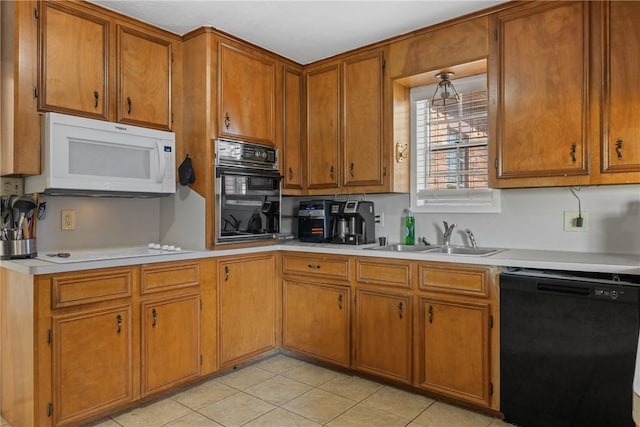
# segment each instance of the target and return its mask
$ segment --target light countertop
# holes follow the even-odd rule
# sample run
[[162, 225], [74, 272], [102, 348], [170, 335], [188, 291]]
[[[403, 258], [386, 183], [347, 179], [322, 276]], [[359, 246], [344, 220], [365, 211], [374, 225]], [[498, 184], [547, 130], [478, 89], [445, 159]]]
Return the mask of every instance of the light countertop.
[[454, 255], [417, 252], [394, 252], [368, 249], [378, 246], [374, 244], [357, 246], [300, 242], [296, 240], [276, 245], [237, 249], [198, 251], [193, 251], [147, 257], [136, 257], [80, 262], [56, 263], [40, 259], [10, 260], [0, 262], [0, 266], [25, 274], [36, 275], [82, 270], [195, 259], [274, 251], [280, 250], [331, 255], [352, 255], [372, 257], [482, 265], [504, 267], [514, 267], [593, 272], [640, 275], [640, 254], [616, 254], [514, 249], [506, 249], [493, 255], [485, 256]]

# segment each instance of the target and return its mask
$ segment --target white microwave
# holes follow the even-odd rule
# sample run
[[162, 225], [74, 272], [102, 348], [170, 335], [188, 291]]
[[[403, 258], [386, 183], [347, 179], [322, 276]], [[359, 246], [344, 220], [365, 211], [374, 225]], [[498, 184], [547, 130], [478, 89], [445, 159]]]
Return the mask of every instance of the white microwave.
[[55, 113], [46, 113], [43, 118], [42, 145], [41, 149], [42, 161], [42, 174], [25, 178], [25, 193], [43, 193], [53, 195], [95, 195], [118, 196], [155, 196], [175, 193], [176, 188], [175, 173], [175, 133]]

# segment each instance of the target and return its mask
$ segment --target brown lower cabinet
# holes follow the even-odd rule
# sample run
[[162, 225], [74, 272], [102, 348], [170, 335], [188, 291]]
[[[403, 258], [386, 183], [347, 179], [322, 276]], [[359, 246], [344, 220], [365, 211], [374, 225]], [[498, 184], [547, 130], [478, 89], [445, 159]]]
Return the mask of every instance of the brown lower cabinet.
[[350, 363], [350, 321], [351, 291], [349, 286], [307, 282], [291, 279], [283, 279], [283, 345], [287, 349], [344, 367], [348, 367]]
[[142, 323], [141, 335], [142, 387], [142, 395], [144, 396], [168, 389], [178, 383], [195, 378], [199, 375], [200, 355], [199, 347], [200, 337], [200, 301], [198, 293], [177, 297], [166, 297], [143, 302], [141, 307]]
[[275, 255], [271, 253], [221, 258], [218, 262], [218, 307], [220, 331], [219, 343], [220, 363], [222, 368], [233, 366], [247, 359], [275, 348], [276, 344], [276, 272]]
[[142, 398], [170, 389], [200, 376], [200, 261], [180, 261], [32, 276], [0, 268], [0, 313], [2, 317], [2, 414], [11, 424], [17, 426], [77, 426], [113, 412]]
[[295, 353], [470, 404], [497, 411], [499, 407], [498, 339], [494, 321], [498, 315], [497, 268], [481, 266], [286, 251], [281, 254], [265, 253], [31, 276], [0, 268], [0, 313], [2, 317], [2, 415], [15, 426], [62, 426], [82, 424], [209, 374], [232, 367], [280, 347]]
[[491, 398], [489, 372], [489, 324], [490, 307], [488, 303], [432, 299], [427, 297], [421, 297], [419, 317], [419, 374], [418, 383], [419, 387], [483, 406], [489, 406]]
[[83, 310], [75, 313], [52, 316], [53, 333], [52, 342], [52, 383], [53, 389], [52, 412], [55, 425], [72, 425], [88, 417], [131, 402], [134, 396], [133, 383], [134, 342], [132, 307], [130, 303], [118, 303], [105, 308]]
[[412, 331], [412, 296], [405, 293], [393, 293], [376, 289], [358, 287], [356, 294], [356, 322], [354, 361], [354, 368], [363, 371], [404, 383], [411, 383]]

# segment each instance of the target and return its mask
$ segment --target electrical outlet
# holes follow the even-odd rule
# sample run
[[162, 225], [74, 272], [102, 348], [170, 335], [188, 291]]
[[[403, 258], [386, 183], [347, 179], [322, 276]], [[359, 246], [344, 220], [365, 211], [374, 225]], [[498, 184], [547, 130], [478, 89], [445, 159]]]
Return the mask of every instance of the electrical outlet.
[[377, 226], [384, 227], [384, 212], [379, 212], [375, 213], [375, 222]]
[[0, 196], [23, 195], [24, 189], [23, 182], [24, 182], [23, 178], [9, 177], [2, 177], [0, 180]]
[[579, 215], [578, 211], [564, 211], [564, 221], [563, 230], [567, 232], [586, 232], [588, 223], [588, 214], [583, 211], [580, 215], [582, 218], [582, 226], [579, 226], [579, 222], [578, 219]]
[[76, 210], [61, 210], [61, 230], [74, 230], [76, 227]]

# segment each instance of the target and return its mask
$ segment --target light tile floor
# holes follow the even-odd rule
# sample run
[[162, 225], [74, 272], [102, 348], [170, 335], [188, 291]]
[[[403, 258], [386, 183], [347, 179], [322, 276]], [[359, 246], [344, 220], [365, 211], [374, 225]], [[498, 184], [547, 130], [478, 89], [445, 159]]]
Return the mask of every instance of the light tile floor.
[[[511, 425], [500, 420], [355, 376], [350, 376], [279, 354], [254, 364], [210, 380], [165, 398], [110, 417], [93, 424], [92, 427], [212, 427], [216, 426], [279, 427], [307, 427], [317, 426], [340, 427], [393, 427], [397, 426], [420, 427], [506, 427]], [[4, 419], [0, 418], [0, 427], [11, 427]]]

